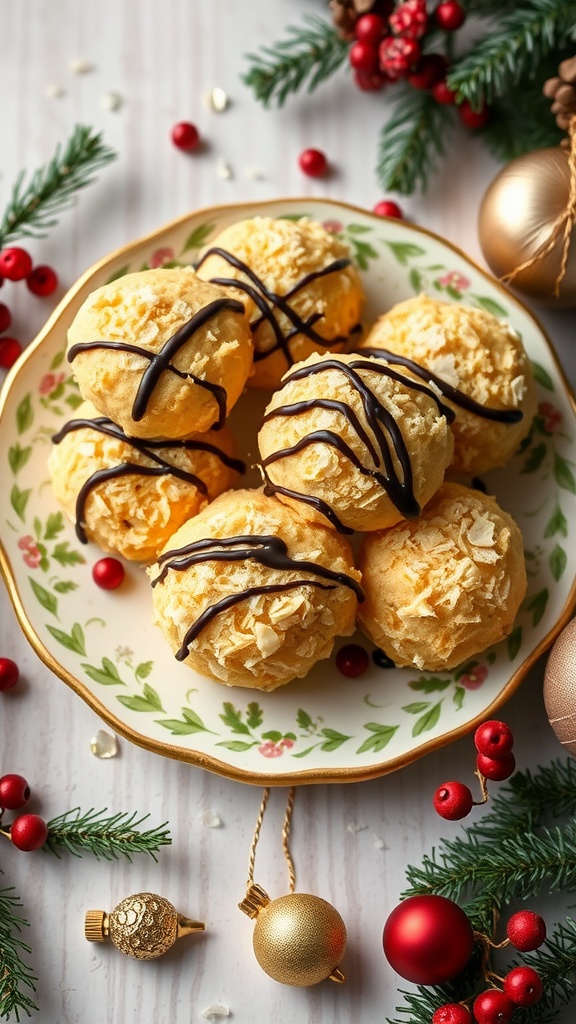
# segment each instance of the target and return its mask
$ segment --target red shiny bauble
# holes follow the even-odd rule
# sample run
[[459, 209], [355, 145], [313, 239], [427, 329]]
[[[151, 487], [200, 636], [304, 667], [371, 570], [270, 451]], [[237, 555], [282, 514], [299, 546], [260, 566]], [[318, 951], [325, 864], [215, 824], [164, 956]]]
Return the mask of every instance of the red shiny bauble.
[[429, 985], [441, 984], [457, 976], [464, 968], [470, 959], [474, 942], [472, 926], [464, 911], [454, 902], [444, 897], [435, 895], [417, 895], [406, 899], [395, 908], [389, 916], [384, 927], [383, 940], [384, 953], [393, 969], [405, 979], [416, 984]]
[[97, 561], [92, 568], [92, 575], [95, 583], [102, 589], [110, 590], [118, 588], [123, 582], [125, 575], [124, 567], [120, 561], [111, 557], [106, 557]]

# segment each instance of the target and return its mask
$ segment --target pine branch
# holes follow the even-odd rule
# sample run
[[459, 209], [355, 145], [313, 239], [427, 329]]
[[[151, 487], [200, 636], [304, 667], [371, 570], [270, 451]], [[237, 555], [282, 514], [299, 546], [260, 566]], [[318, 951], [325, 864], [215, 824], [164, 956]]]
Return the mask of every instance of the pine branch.
[[291, 37], [276, 43], [274, 47], [262, 47], [258, 54], [247, 54], [247, 59], [252, 62], [252, 66], [242, 79], [254, 92], [256, 98], [266, 106], [274, 105], [281, 107], [289, 94], [297, 92], [304, 84], [311, 93], [319, 84], [333, 74], [344, 61], [348, 53], [349, 44], [339, 36], [331, 25], [314, 16], [304, 16], [305, 27], [291, 26], [286, 29]]
[[438, 104], [428, 92], [405, 87], [394, 111], [384, 126], [380, 135], [376, 173], [379, 182], [384, 191], [395, 191], [408, 195], [418, 187], [425, 192], [429, 176], [436, 168], [439, 157], [443, 154], [450, 128], [454, 123], [453, 112], [449, 107]]
[[50, 162], [34, 172], [28, 183], [24, 183], [25, 171], [21, 172], [15, 183], [10, 200], [0, 223], [0, 248], [22, 237], [44, 237], [48, 229], [57, 223], [56, 214], [72, 205], [74, 193], [92, 183], [96, 172], [116, 157], [116, 153], [102, 143], [102, 135], [93, 133], [91, 128], [77, 124], [64, 147], [58, 145]]
[[484, 102], [491, 104], [496, 97], [504, 96], [516, 88], [523, 79], [532, 80], [540, 76], [540, 64], [547, 56], [573, 38], [575, 29], [574, 0], [528, 0], [498, 19], [490, 30], [472, 48], [467, 54], [457, 61], [447, 79], [449, 87], [457, 92], [459, 100], [467, 99], [475, 109], [480, 109]]
[[23, 905], [13, 888], [0, 889], [0, 1018], [7, 1018], [12, 1014], [19, 1020], [19, 1010], [30, 1016], [32, 1010], [38, 1010], [37, 1005], [24, 990], [28, 989], [34, 991], [37, 979], [23, 960], [21, 955], [32, 952], [30, 947], [17, 936], [23, 928], [29, 926], [27, 921], [14, 912]]
[[155, 852], [162, 846], [171, 844], [170, 835], [164, 824], [148, 831], [138, 832], [138, 826], [150, 816], [137, 817], [135, 813], [130, 815], [119, 813], [106, 817], [106, 808], [98, 812], [91, 809], [82, 815], [78, 807], [48, 822], [48, 839], [43, 848], [59, 857], [58, 846], [62, 847], [75, 856], [82, 856], [82, 852], [90, 852], [98, 858], [102, 857], [107, 860], [117, 859], [120, 854], [131, 860], [130, 853], [148, 853], [156, 861]]

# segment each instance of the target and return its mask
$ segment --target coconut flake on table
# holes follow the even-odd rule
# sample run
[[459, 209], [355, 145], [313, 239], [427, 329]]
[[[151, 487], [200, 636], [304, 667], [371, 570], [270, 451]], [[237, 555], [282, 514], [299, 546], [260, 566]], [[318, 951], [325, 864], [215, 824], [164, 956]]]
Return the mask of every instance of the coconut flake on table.
[[202, 1011], [201, 1016], [210, 1020], [218, 1020], [222, 1018], [230, 1016], [230, 1011], [228, 1007], [222, 1004], [214, 1003], [209, 1005], [206, 1009]]
[[229, 98], [225, 91], [221, 88], [216, 86], [204, 93], [203, 98], [203, 102], [206, 107], [216, 113], [222, 113], [229, 105]]
[[120, 93], [114, 91], [110, 91], [101, 95], [100, 101], [103, 108], [114, 112], [119, 110], [123, 106], [124, 100]]
[[45, 86], [44, 91], [44, 95], [49, 98], [61, 98], [66, 94], [66, 90], [60, 85], [56, 83], [50, 83]]
[[227, 179], [231, 179], [233, 176], [232, 168], [230, 164], [224, 158], [218, 158], [216, 165], [216, 173], [217, 177], [224, 180]]
[[220, 816], [215, 810], [207, 809], [199, 814], [199, 818], [204, 825], [210, 828], [222, 828], [223, 822]]
[[70, 71], [76, 74], [85, 74], [91, 72], [95, 69], [95, 64], [90, 60], [86, 58], [76, 58], [70, 62]]

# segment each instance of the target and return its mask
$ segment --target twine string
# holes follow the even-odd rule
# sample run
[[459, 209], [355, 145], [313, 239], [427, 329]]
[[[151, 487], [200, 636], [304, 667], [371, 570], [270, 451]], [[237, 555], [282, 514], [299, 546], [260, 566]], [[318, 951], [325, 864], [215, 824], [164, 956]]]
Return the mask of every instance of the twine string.
[[[290, 787], [282, 830], [282, 846], [288, 869], [289, 879], [289, 892], [293, 894], [295, 887], [295, 871], [289, 847], [289, 836], [295, 797], [295, 787]], [[266, 787], [264, 790], [250, 850], [247, 889], [251, 888], [254, 883], [254, 876], [256, 849], [260, 836], [263, 821], [270, 795], [270, 787]]]
[[511, 283], [521, 272], [531, 267], [550, 253], [561, 239], [562, 250], [560, 268], [554, 284], [553, 295], [558, 298], [561, 283], [566, 273], [572, 231], [576, 220], [576, 114], [570, 118], [568, 129], [569, 148], [568, 153], [569, 183], [569, 193], [566, 207], [558, 216], [551, 227], [549, 236], [530, 257], [513, 270], [500, 278], [503, 283]]

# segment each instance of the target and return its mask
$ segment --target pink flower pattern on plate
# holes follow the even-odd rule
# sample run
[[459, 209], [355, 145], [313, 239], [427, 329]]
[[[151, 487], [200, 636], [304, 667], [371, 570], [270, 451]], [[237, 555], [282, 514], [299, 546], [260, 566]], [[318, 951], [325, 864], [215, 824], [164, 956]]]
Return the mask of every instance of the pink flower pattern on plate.
[[270, 739], [267, 740], [258, 747], [259, 753], [268, 758], [275, 758], [281, 756], [285, 750], [292, 748], [294, 745], [294, 741], [289, 737], [285, 737], [277, 743]]
[[464, 675], [460, 677], [459, 682], [466, 690], [474, 690], [480, 688], [488, 677], [488, 669], [485, 665], [479, 664], [470, 668], [470, 671]]
[[40, 395], [45, 396], [49, 395], [65, 380], [65, 374], [62, 372], [57, 374], [50, 372], [44, 375], [41, 380], [39, 386], [39, 391]]
[[545, 432], [549, 434], [555, 433], [562, 421], [562, 416], [559, 410], [551, 403], [547, 401], [539, 402], [538, 408], [538, 412], [543, 421], [542, 425]]
[[19, 539], [18, 546], [24, 552], [23, 559], [26, 564], [31, 568], [37, 568], [41, 561], [42, 556], [33, 537], [31, 535], [27, 535]]
[[175, 257], [174, 250], [168, 247], [163, 247], [154, 251], [150, 257], [149, 262], [149, 267], [152, 269], [157, 269], [163, 267], [168, 262], [172, 261]]
[[463, 291], [470, 287], [471, 283], [469, 279], [457, 271], [450, 271], [438, 279], [438, 284], [445, 288], [452, 288], [459, 292]]

